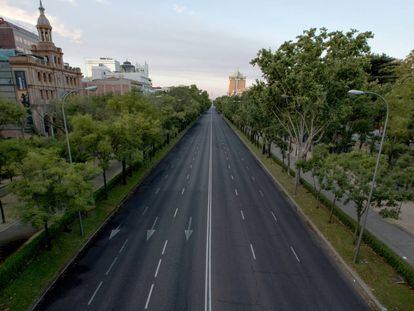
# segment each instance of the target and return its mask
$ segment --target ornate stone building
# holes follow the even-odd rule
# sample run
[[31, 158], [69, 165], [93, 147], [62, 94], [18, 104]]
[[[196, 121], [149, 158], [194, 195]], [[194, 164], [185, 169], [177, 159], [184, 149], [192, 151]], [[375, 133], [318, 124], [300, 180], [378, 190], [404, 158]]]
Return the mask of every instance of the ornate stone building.
[[236, 72], [229, 76], [229, 96], [240, 95], [246, 90], [246, 78], [245, 76], [241, 74], [239, 70], [236, 71]]
[[53, 43], [52, 31], [52, 27], [49, 21], [45, 15], [45, 10], [40, 0], [39, 15], [36, 27], [39, 35], [39, 42], [31, 47], [31, 54], [25, 54], [13, 56], [9, 60], [13, 75], [15, 85], [17, 101], [27, 107], [32, 116], [28, 118], [28, 123], [33, 122], [34, 128], [39, 132], [46, 135], [53, 135], [53, 128], [51, 120], [48, 114], [50, 102], [59, 98], [69, 91], [79, 89], [81, 85], [82, 74], [80, 69], [71, 67], [63, 61], [63, 51]]

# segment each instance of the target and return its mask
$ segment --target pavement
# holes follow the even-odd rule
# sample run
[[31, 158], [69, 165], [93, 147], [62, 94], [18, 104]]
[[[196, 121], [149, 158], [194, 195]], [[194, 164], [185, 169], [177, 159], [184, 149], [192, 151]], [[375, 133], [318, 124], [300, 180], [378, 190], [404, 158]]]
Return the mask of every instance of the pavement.
[[[408, 230], [409, 226], [405, 225], [405, 229], [401, 224], [401, 221], [389, 221], [380, 216], [376, 211], [370, 210], [367, 223], [367, 229], [381, 241], [393, 250], [397, 254], [413, 266], [414, 266], [414, 234]], [[355, 205], [352, 201], [347, 204], [340, 202], [336, 202], [337, 206], [343, 210], [348, 215], [354, 219], [357, 219]], [[405, 224], [414, 223], [414, 213], [404, 210], [403, 216]], [[271, 148], [272, 153], [282, 161], [282, 155], [279, 148], [273, 144]], [[313, 183], [312, 176], [310, 172], [309, 172], [301, 176], [312, 185]], [[293, 155], [292, 151], [291, 162], [291, 168], [296, 171], [295, 165], [296, 159]], [[333, 194], [328, 191], [322, 191], [325, 196], [331, 200], [333, 200]]]
[[273, 310], [369, 310], [367, 306], [345, 277], [321, 248], [315, 238], [288, 203], [256, 160], [213, 107], [194, 125], [122, 207], [120, 211], [98, 235], [89, 248], [45, 296], [38, 310], [190, 310], [203, 311], [220, 310], [254, 311]]

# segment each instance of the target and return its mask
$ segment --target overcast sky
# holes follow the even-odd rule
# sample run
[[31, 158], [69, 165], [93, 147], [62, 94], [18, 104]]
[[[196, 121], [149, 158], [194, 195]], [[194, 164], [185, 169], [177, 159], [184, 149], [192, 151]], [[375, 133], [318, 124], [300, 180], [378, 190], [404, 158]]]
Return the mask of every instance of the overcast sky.
[[[228, 75], [238, 68], [248, 77], [248, 84], [253, 83], [256, 78], [260, 77], [260, 72], [248, 64], [260, 48], [277, 48], [280, 43], [293, 39], [305, 29], [313, 27], [326, 27], [330, 30], [347, 30], [354, 28], [363, 31], [372, 30], [376, 37], [370, 42], [374, 52], [383, 53], [403, 59], [414, 47], [414, 0], [408, 0], [258, 0], [250, 1], [239, 0], [149, 0], [44, 0], [43, 4], [54, 29], [54, 40], [56, 45], [63, 48], [64, 60], [74, 66], [84, 68], [85, 58], [112, 57], [122, 62], [127, 59], [133, 62], [148, 62], [154, 86], [166, 86], [182, 84], [195, 84], [208, 91], [214, 97], [226, 93], [228, 85]], [[39, 4], [37, 0], [0, 0], [0, 16], [16, 21], [28, 27], [33, 27], [37, 20]]]

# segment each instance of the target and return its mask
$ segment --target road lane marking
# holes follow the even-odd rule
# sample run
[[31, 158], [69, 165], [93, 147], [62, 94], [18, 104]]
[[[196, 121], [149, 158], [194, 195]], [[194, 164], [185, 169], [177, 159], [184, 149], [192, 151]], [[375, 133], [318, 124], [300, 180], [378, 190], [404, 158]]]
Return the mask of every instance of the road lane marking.
[[236, 188], [235, 191], [235, 195], [238, 196], [238, 192]]
[[184, 187], [181, 192], [181, 195], [183, 195], [185, 191], [185, 187]]
[[233, 174], [232, 176], [231, 174], [231, 179], [234, 180]]
[[152, 284], [147, 298], [145, 306], [145, 309], [148, 309], [149, 304], [151, 297], [154, 287], [154, 284]]
[[89, 306], [93, 301], [96, 295], [101, 287], [103, 283], [103, 281], [101, 281], [98, 286], [95, 290], [88, 303]]
[[155, 190], [155, 194], [158, 194], [160, 190], [160, 188], [157, 188], [156, 192]]
[[164, 178], [167, 179], [169, 175], [170, 174], [166, 174]]
[[190, 165], [190, 169], [192, 169], [192, 165]]
[[260, 195], [263, 197], [264, 197], [264, 193], [260, 190], [259, 191]]
[[246, 169], [249, 170], [249, 166], [246, 166]]
[[152, 229], [147, 230], [147, 242], [150, 239], [155, 232], [156, 230], [154, 229], [158, 219], [158, 215], [155, 219], [155, 220], [151, 228]]
[[111, 264], [105, 274], [108, 275], [109, 275], [110, 272], [112, 268], [118, 259], [118, 256], [116, 256]]
[[250, 247], [252, 255], [254, 260], [256, 260], [256, 258], [254, 250], [252, 245], [250, 242]]
[[178, 210], [178, 208], [176, 208], [173, 218], [175, 218], [177, 214]]
[[158, 265], [157, 266], [156, 271], [154, 275], [154, 278], [158, 278], [157, 277], [159, 270], [162, 260], [163, 259], [159, 259]]
[[228, 169], [232, 168], [230, 167], [232, 166], [228, 165]]
[[163, 250], [162, 251], [162, 255], [166, 254], [165, 253], [166, 248], [168, 243], [168, 240], [166, 240], [164, 244]]
[[193, 231], [192, 229], [191, 231], [192, 217], [190, 216], [188, 224], [188, 229], [186, 230], [185, 231], [186, 240], [188, 241]]
[[300, 260], [295, 251], [293, 247], [291, 245], [290, 247], [291, 251], [292, 251], [296, 258], [299, 263], [300, 261]]
[[142, 214], [142, 216], [145, 215], [149, 207], [150, 206], [146, 206]]
[[120, 254], [124, 249], [128, 241], [128, 239], [126, 239], [119, 251]]
[[277, 221], [277, 219], [273, 211], [271, 211], [271, 213], [275, 221], [276, 223]]
[[206, 241], [206, 252], [205, 275], [205, 311], [212, 311], [211, 296], [211, 231], [212, 197], [212, 162], [213, 132], [212, 115], [212, 111], [210, 111], [210, 135], [209, 158], [209, 173], [208, 196], [207, 212]]
[[243, 210], [240, 210], [242, 219], [245, 220], [245, 216], [244, 215]]
[[255, 181], [255, 177], [253, 176], [251, 176], [252, 180]]
[[189, 180], [190, 176], [188, 173], [186, 179]]

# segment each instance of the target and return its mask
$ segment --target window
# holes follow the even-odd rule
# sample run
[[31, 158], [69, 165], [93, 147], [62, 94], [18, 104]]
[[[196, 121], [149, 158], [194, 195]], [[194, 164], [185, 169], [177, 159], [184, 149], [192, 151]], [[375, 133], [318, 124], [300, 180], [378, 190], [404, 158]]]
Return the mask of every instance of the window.
[[53, 74], [49, 73], [49, 82], [52, 83], [52, 75]]
[[41, 75], [41, 72], [38, 72], [38, 81], [40, 82], [42, 81], [41, 77], [42, 79]]
[[25, 71], [15, 71], [15, 75], [16, 85], [18, 90], [23, 90], [27, 89], [27, 82], [26, 78]]
[[47, 82], [47, 80], [46, 73], [43, 73], [43, 81], [46, 82]]
[[43, 101], [44, 99], [44, 94], [43, 90], [40, 90], [40, 96]]

